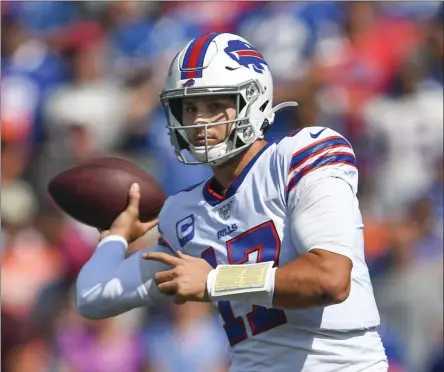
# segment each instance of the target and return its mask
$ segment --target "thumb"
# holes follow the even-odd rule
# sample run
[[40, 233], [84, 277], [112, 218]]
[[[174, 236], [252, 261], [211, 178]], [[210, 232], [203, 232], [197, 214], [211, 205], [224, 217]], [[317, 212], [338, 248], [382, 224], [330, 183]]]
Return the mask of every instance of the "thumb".
[[148, 222], [143, 223], [142, 226], [144, 231], [146, 232], [152, 229], [156, 226], [158, 225], [158, 218], [155, 218], [155, 219]]
[[139, 210], [140, 192], [140, 187], [137, 183], [133, 183], [130, 188], [129, 193], [129, 202], [128, 207], [127, 209], [138, 215]]

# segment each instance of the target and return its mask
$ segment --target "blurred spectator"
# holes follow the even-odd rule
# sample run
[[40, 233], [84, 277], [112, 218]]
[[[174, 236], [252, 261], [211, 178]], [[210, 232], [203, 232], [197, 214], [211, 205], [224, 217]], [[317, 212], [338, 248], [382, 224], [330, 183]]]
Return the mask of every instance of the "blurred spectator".
[[423, 198], [414, 203], [410, 213], [410, 218], [412, 222], [411, 228], [416, 232], [416, 240], [414, 245], [412, 254], [414, 255], [413, 260], [419, 263], [423, 261], [427, 261], [432, 262], [441, 259], [443, 254], [443, 248], [442, 244], [443, 242], [441, 233], [438, 235], [435, 228], [434, 219], [435, 215], [433, 206], [430, 199], [426, 198]]
[[123, 319], [128, 316], [137, 317], [137, 313], [132, 312], [118, 317], [97, 321], [93, 321], [82, 318], [76, 311], [73, 301], [70, 301], [70, 306], [58, 320], [56, 325], [55, 338], [54, 362], [57, 370], [64, 370], [80, 372], [116, 372], [125, 371], [132, 372], [147, 371], [144, 361], [145, 355], [137, 324], [130, 325]]
[[150, 372], [203, 372], [207, 371], [218, 372], [228, 371], [228, 355], [224, 352], [228, 344], [225, 334], [210, 311], [210, 305], [202, 303], [187, 303], [181, 306], [173, 305], [173, 317], [172, 322], [158, 322], [148, 327], [146, 331], [146, 342], [147, 358]]
[[46, 106], [46, 118], [48, 127], [52, 132], [62, 136], [56, 138], [64, 138], [69, 130], [73, 131], [72, 137], [75, 142], [70, 149], [74, 157], [78, 160], [83, 160], [97, 154], [108, 151], [118, 145], [124, 129], [128, 106], [128, 93], [117, 81], [107, 74], [106, 58], [106, 46], [100, 39], [96, 42], [82, 46], [74, 51], [71, 62], [73, 70], [72, 83], [63, 85], [52, 93], [48, 98]]
[[419, 68], [423, 71], [424, 77], [424, 83], [437, 88], [442, 87], [444, 78], [443, 74], [444, 54], [444, 35], [443, 31], [444, 9], [443, 3], [441, 3], [440, 10], [430, 21], [426, 23], [425, 28], [424, 42], [414, 51], [410, 57], [412, 64], [417, 64]]
[[385, 273], [380, 275], [374, 282], [378, 304], [384, 319], [397, 329], [406, 347], [405, 355], [408, 361], [409, 371], [421, 370], [421, 366], [426, 366], [430, 351], [434, 346], [442, 342], [443, 322], [443, 239], [434, 235], [432, 206], [429, 199], [421, 199], [412, 204], [408, 217], [401, 221], [392, 228], [391, 264], [387, 267]]
[[443, 262], [441, 258], [431, 262], [430, 261], [419, 264], [412, 263], [408, 269], [404, 267], [400, 270], [392, 272], [375, 284], [378, 305], [382, 314], [383, 319], [397, 329], [406, 348], [405, 354], [407, 361], [408, 371], [421, 371], [427, 363], [431, 350], [442, 342], [443, 318], [443, 277], [442, 266]]
[[397, 69], [414, 47], [418, 44], [419, 34], [416, 25], [407, 20], [386, 18], [380, 11], [379, 3], [367, 2], [350, 2], [343, 5], [342, 21], [338, 29], [333, 28], [331, 33], [325, 35], [319, 43], [315, 53], [315, 67], [317, 71], [316, 77], [324, 84], [324, 103], [323, 110], [330, 114], [336, 114], [341, 113], [344, 121], [345, 132], [353, 144], [361, 134], [362, 128], [360, 115], [363, 104], [368, 100], [387, 89]]
[[[334, 2], [268, 2], [265, 6], [255, 9], [240, 20], [239, 29], [241, 34], [261, 51], [268, 63], [275, 79], [278, 84], [298, 81], [306, 76], [310, 68], [310, 61], [319, 40], [331, 33], [338, 27], [337, 23], [340, 13], [341, 6]], [[270, 40], [270, 30], [274, 31]]]
[[376, 146], [376, 141], [380, 141], [379, 153], [374, 155], [374, 185], [375, 199], [382, 213], [398, 214], [405, 212], [404, 208], [427, 189], [431, 183], [434, 172], [434, 159], [442, 153], [443, 139], [443, 89], [430, 90], [422, 88], [420, 83], [423, 76], [418, 68], [410, 64], [406, 64], [398, 73], [396, 88], [394, 94], [380, 97], [368, 102], [365, 109], [364, 118], [369, 136]]
[[255, 9], [261, 6], [261, 2], [255, 1], [244, 2], [240, 1], [222, 2], [223, 1], [213, 2], [205, 1], [201, 2], [184, 1], [180, 2], [172, 2], [167, 5], [167, 9], [174, 18], [180, 18], [180, 22], [190, 23], [200, 28], [200, 33], [219, 32], [235, 32], [238, 21]]
[[61, 2], [43, 1], [38, 2], [30, 1], [25, 1], [21, 2], [6, 2], [7, 12], [14, 15], [20, 23], [26, 25], [27, 29], [33, 34], [41, 35], [45, 33], [56, 32], [72, 22], [77, 18], [79, 8], [74, 2], [70, 1], [62, 3]]
[[441, 154], [436, 160], [434, 166], [434, 170], [435, 176], [431, 185], [426, 194], [426, 196], [430, 201], [431, 206], [433, 210], [433, 216], [430, 222], [433, 226], [432, 227], [434, 234], [444, 241], [444, 234], [443, 230], [444, 222], [444, 158]]
[[11, 182], [17, 179], [21, 176], [25, 169], [29, 160], [30, 152], [30, 148], [26, 144], [6, 141], [2, 136], [1, 147], [1, 182], [2, 188], [7, 186]]
[[6, 366], [10, 366], [18, 362], [12, 357], [21, 350], [20, 346], [32, 337], [35, 331], [32, 325], [35, 321], [33, 310], [38, 298], [39, 292], [44, 286], [58, 279], [65, 272], [60, 250], [45, 240], [41, 232], [35, 228], [34, 224], [38, 208], [38, 202], [30, 186], [22, 181], [15, 180], [2, 187], [2, 236], [3, 240], [2, 247], [2, 279], [1, 283], [2, 297], [2, 319], [5, 315], [7, 323], [2, 328], [2, 337], [4, 330], [8, 335], [13, 330], [9, 328], [14, 326], [16, 335], [8, 341], [9, 354], [2, 356], [2, 363]]
[[[82, 318], [76, 311], [71, 298], [67, 308], [56, 317], [52, 324], [47, 324], [46, 332], [34, 335], [19, 347], [14, 350], [15, 357], [7, 363], [7, 370], [15, 372], [73, 371], [80, 372], [146, 371], [144, 360], [144, 352], [138, 330], [139, 324], [133, 320], [138, 318], [137, 313], [133, 312], [117, 317], [99, 321], [92, 321]], [[128, 322], [131, 317], [133, 321]]]
[[48, 92], [63, 81], [66, 76], [66, 67], [63, 60], [45, 43], [34, 37], [24, 26], [14, 14], [6, 14], [2, 19], [2, 75], [1, 86], [2, 100], [1, 105], [2, 139], [9, 141], [41, 142], [44, 138], [44, 130], [41, 115], [41, 111]]
[[107, 25], [110, 29], [110, 36], [111, 52], [113, 67], [118, 73], [128, 73], [131, 69], [138, 68], [145, 68], [149, 67], [154, 50], [150, 40], [150, 34], [152, 30], [154, 21], [151, 16], [155, 13], [159, 6], [157, 2], [117, 2], [110, 3], [106, 10]]

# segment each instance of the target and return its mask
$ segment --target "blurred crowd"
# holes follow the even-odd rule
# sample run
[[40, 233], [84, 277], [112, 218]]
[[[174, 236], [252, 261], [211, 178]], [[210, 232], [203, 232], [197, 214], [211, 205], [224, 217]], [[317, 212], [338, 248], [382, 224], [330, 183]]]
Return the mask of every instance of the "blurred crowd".
[[[10, 372], [227, 371], [226, 340], [212, 310], [204, 304], [189, 304], [179, 307], [165, 303], [150, 309], [139, 309], [104, 321], [89, 321], [78, 316], [73, 305], [73, 284], [80, 267], [88, 259], [98, 240], [98, 231], [70, 219], [56, 208], [46, 193], [47, 181], [60, 171], [92, 157], [108, 155], [129, 159], [156, 176], [169, 195], [209, 176], [210, 171], [202, 166], [185, 166], [178, 162], [166, 133], [164, 113], [157, 99], [171, 59], [192, 38], [210, 31], [233, 32], [242, 35], [262, 52], [275, 78], [275, 101], [298, 100], [300, 107], [280, 112], [267, 136], [279, 136], [295, 128], [316, 125], [328, 126], [347, 136], [356, 151], [360, 172], [360, 200], [365, 224], [366, 254], [382, 319], [381, 332], [391, 366], [390, 372], [443, 372], [443, 67], [444, 59], [443, 2], [186, 2], [68, 2], [1, 2], [1, 215], [2, 370]], [[153, 235], [136, 244], [152, 244]]]

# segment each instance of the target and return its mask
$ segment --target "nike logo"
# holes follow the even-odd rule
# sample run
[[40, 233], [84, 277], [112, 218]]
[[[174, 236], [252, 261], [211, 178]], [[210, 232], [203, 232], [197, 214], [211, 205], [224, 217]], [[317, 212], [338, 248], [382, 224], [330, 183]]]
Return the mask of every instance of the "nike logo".
[[313, 139], [318, 138], [321, 133], [328, 128], [324, 128], [322, 129], [318, 132], [316, 133], [311, 133], [310, 131], [310, 134]]

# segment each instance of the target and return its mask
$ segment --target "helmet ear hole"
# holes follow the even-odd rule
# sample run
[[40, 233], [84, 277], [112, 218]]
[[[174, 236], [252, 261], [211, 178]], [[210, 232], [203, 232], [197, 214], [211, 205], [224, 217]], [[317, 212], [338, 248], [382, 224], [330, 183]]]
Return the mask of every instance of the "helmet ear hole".
[[268, 106], [269, 102], [268, 100], [258, 109], [262, 112], [264, 112], [265, 108]]

